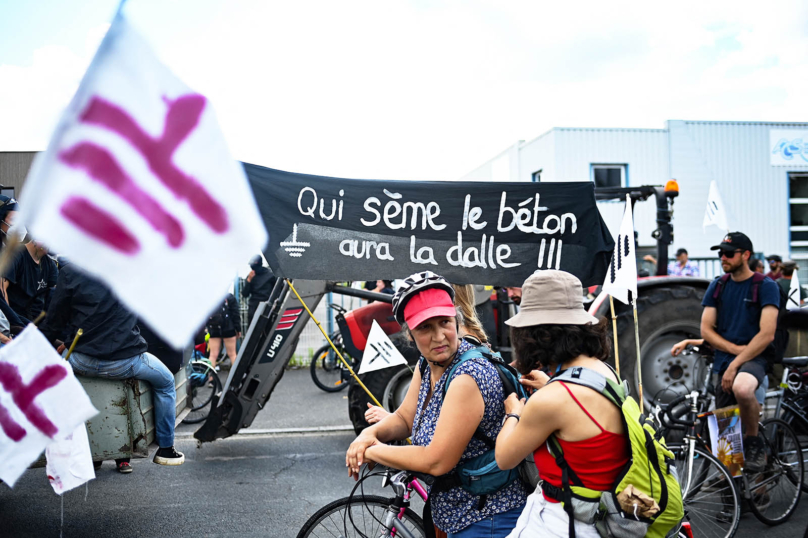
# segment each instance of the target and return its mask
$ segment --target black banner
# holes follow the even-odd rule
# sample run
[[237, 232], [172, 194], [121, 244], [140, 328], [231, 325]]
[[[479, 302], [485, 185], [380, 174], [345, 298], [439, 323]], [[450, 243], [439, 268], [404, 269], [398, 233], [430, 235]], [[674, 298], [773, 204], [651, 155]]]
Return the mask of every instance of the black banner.
[[404, 278], [417, 271], [430, 270], [453, 282], [519, 287], [536, 269], [560, 269], [576, 275], [585, 286], [603, 284], [614, 243], [597, 209], [592, 182], [556, 183], [433, 182], [345, 179], [290, 173], [247, 164], [244, 165], [270, 238], [265, 254], [275, 276], [291, 278], [346, 281]]

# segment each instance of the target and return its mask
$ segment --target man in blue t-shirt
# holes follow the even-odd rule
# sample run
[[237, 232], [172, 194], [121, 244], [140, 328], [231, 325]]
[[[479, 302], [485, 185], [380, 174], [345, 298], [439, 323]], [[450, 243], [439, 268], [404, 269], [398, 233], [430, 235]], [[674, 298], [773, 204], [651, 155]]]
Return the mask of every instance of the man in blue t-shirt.
[[[766, 463], [765, 448], [762, 440], [757, 437], [760, 406], [755, 396], [755, 391], [764, 380], [768, 356], [772, 353], [780, 301], [780, 292], [776, 283], [768, 277], [759, 282], [756, 301], [753, 292], [753, 273], [747, 265], [753, 250], [752, 241], [744, 234], [737, 231], [726, 235], [720, 244], [713, 246], [710, 250], [718, 250], [724, 272], [730, 275], [729, 279], [716, 278], [709, 287], [702, 302], [704, 309], [701, 322], [701, 334], [715, 350], [714, 373], [719, 374], [720, 382], [716, 387], [716, 406], [730, 405], [733, 395], [739, 406], [742, 424], [745, 428], [745, 468], [753, 472], [763, 472]], [[722, 286], [716, 298], [716, 288]]]

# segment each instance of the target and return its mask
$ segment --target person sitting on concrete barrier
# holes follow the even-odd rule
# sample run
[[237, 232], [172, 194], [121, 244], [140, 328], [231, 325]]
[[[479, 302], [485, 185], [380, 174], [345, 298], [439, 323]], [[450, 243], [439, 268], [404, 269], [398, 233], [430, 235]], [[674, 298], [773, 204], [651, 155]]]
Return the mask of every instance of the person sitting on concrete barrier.
[[49, 340], [63, 339], [68, 346], [79, 329], [83, 332], [69, 358], [70, 363], [75, 373], [82, 376], [118, 379], [134, 378], [148, 382], [153, 390], [155, 421], [155, 436], [159, 447], [153, 458], [154, 463], [165, 465], [181, 465], [184, 461], [184, 455], [174, 449], [174, 429], [176, 414], [176, 393], [173, 375], [163, 363], [147, 352], [147, 345], [138, 328], [136, 316], [120, 303], [107, 286], [70, 263], [64, 263], [59, 275], [55, 292], [41, 330]]

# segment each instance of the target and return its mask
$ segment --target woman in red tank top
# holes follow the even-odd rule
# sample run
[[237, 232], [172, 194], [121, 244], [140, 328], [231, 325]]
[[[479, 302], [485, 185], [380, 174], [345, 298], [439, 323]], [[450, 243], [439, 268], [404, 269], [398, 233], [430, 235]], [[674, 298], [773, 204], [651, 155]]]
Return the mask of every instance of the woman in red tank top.
[[[523, 538], [543, 536], [569, 537], [569, 520], [558, 499], [562, 483], [560, 469], [548, 451], [546, 441], [554, 434], [562, 447], [566, 461], [587, 488], [602, 491], [609, 490], [630, 458], [630, 445], [624, 429], [619, 409], [599, 393], [586, 387], [560, 382], [549, 383], [549, 376], [535, 372], [543, 370], [555, 373], [574, 367], [590, 369], [616, 381], [616, 376], [604, 362], [611, 352], [606, 320], [599, 321], [583, 309], [581, 284], [576, 277], [561, 271], [536, 271], [522, 287], [521, 312], [506, 322], [510, 327], [517, 369], [524, 374], [523, 380], [538, 389], [527, 402], [517, 400], [513, 394], [505, 401], [506, 419], [496, 441], [496, 460], [501, 469], [515, 468], [530, 453], [534, 454], [542, 485], [530, 496], [516, 527], [510, 536]], [[576, 538], [598, 537], [595, 525], [574, 521]]]

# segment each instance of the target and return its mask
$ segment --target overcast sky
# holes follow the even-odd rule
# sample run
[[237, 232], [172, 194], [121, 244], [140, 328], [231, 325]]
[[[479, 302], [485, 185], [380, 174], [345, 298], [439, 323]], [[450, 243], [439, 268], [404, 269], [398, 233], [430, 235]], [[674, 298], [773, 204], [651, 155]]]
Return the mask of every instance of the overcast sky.
[[[741, 1], [650, 2], [434, 1], [304, 1], [130, 0], [123, 11], [150, 42], [160, 58], [189, 85], [212, 100], [235, 158], [289, 171], [358, 178], [423, 179], [457, 179], [520, 139], [529, 140], [556, 126], [663, 128], [666, 119], [777, 121], [808, 121], [808, 1], [784, 0], [773, 4]], [[44, 149], [52, 126], [72, 95], [115, 10], [115, 0], [0, 0], [0, 151]]]

